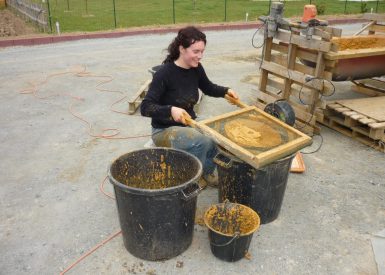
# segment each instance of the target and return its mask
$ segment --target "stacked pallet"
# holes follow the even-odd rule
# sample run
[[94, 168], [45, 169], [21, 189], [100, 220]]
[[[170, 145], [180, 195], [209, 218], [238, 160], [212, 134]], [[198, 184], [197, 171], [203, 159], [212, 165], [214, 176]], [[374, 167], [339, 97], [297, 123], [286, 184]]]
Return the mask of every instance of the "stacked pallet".
[[385, 152], [385, 111], [383, 107], [385, 104], [385, 97], [377, 97], [375, 98], [369, 98], [335, 101], [337, 102], [327, 104], [324, 112], [324, 116], [321, 122], [325, 125], [343, 134], [359, 141], [382, 152]]

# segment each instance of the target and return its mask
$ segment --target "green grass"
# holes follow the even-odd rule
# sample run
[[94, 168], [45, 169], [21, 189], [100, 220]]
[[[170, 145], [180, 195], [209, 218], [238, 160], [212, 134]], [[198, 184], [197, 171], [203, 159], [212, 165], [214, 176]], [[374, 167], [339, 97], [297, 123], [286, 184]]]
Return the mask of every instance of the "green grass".
[[[178, 23], [189, 23], [193, 24], [200, 23], [220, 22], [229, 21], [244, 21], [247, 12], [249, 21], [254, 21], [261, 15], [267, 15], [269, 7], [269, 1], [251, 0], [155, 0], [115, 0], [115, 17], [114, 14], [114, 0], [49, 0], [51, 13], [52, 23], [59, 22], [62, 32], [86, 31], [94, 31], [111, 29], [115, 29], [115, 19], [117, 28], [124, 28], [137, 26], [160, 25]], [[348, 2], [345, 8], [345, 1], [331, 0], [312, 0], [312, 3], [324, 8], [324, 14], [361, 13], [365, 7], [368, 12], [377, 10], [380, 13], [385, 12], [385, 0], [365, 2]], [[284, 17], [298, 16], [302, 15], [304, 5], [309, 3], [309, 1], [285, 1], [285, 10]], [[41, 0], [33, 0], [37, 2], [41, 2]]]

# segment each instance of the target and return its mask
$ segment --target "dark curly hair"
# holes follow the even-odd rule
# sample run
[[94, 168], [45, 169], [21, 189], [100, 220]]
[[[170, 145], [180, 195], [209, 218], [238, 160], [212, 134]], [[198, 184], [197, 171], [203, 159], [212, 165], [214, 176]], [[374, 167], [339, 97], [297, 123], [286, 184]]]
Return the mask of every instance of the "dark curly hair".
[[189, 26], [179, 30], [178, 34], [167, 48], [168, 54], [162, 64], [172, 62], [178, 59], [180, 54], [179, 50], [179, 46], [182, 46], [184, 48], [188, 48], [194, 43], [198, 41], [202, 41], [206, 44], [207, 43], [206, 39], [206, 35], [194, 26]]

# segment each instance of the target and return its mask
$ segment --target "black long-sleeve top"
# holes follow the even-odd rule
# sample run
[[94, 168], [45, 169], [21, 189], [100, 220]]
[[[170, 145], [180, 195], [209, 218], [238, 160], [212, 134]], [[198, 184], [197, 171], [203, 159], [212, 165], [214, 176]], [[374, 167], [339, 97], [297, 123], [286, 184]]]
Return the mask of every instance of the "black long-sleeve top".
[[205, 94], [214, 97], [224, 97], [228, 89], [227, 87], [220, 86], [213, 83], [209, 80], [200, 62], [197, 68], [183, 69], [172, 62], [165, 64], [155, 73], [147, 93], [141, 105], [141, 114], [152, 118], [152, 127], [157, 128], [166, 128], [172, 126], [183, 126], [183, 124], [174, 121], [171, 115], [171, 107], [173, 106], [185, 109], [194, 120], [196, 115], [193, 109], [199, 98], [198, 88]]

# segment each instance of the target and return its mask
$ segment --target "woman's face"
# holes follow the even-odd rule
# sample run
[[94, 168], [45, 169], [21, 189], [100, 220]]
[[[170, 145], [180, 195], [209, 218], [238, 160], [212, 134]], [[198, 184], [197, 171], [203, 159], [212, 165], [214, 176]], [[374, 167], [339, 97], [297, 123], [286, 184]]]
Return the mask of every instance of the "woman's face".
[[205, 43], [202, 41], [197, 41], [189, 46], [188, 48], [183, 48], [181, 45], [179, 48], [180, 52], [180, 56], [178, 59], [183, 63], [182, 65], [187, 68], [198, 67], [199, 61], [202, 59], [204, 50], [205, 50]]

